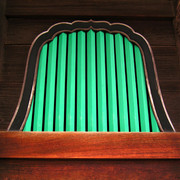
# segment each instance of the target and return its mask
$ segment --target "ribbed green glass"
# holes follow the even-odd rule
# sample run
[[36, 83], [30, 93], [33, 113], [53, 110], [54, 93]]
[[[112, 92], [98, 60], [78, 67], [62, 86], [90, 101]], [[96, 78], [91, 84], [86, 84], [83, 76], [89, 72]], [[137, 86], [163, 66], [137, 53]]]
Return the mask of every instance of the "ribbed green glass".
[[129, 130], [128, 110], [127, 97], [126, 81], [125, 64], [124, 51], [123, 38], [124, 37], [120, 34], [116, 34], [115, 36], [115, 40], [116, 58], [117, 76], [117, 81], [118, 95], [119, 107], [118, 112], [119, 110], [120, 131], [124, 132], [128, 132]]
[[106, 93], [106, 75], [105, 58], [105, 44], [104, 40], [105, 40], [104, 32], [100, 31], [101, 32], [98, 32], [96, 37], [97, 39], [97, 81], [98, 99], [98, 130], [101, 131], [107, 131], [107, 110]]
[[43, 117], [44, 100], [45, 86], [46, 69], [47, 53], [47, 49], [48, 45], [46, 43], [42, 48], [39, 61], [39, 65], [38, 69], [36, 85], [36, 92], [35, 101], [34, 116], [33, 131], [42, 131]]
[[137, 92], [136, 81], [135, 74], [134, 59], [133, 44], [126, 38], [124, 38], [125, 44], [125, 50], [126, 64], [127, 80], [128, 92], [129, 108], [130, 128], [131, 132], [139, 132], [139, 116], [138, 111], [137, 96]]
[[118, 124], [117, 107], [116, 89], [116, 81], [115, 66], [114, 43], [114, 38], [112, 34], [106, 33], [106, 54], [107, 72], [107, 76], [108, 94], [108, 102], [109, 126], [109, 131], [117, 132], [118, 130]]
[[77, 45], [78, 43], [77, 52], [77, 105], [76, 103], [77, 109], [77, 131], [85, 131], [86, 129], [86, 93], [85, 89], [86, 89], [86, 71], [85, 67], [86, 63], [85, 58], [86, 58], [85, 49], [86, 48], [85, 41], [85, 32], [81, 31], [79, 32], [78, 33]]
[[66, 107], [66, 131], [74, 131], [75, 129], [75, 88], [76, 70], [76, 34], [75, 32], [69, 34], [68, 43], [68, 47], [67, 72], [67, 84]]
[[149, 120], [148, 104], [147, 100], [146, 87], [145, 76], [144, 71], [143, 62], [140, 50], [136, 45], [134, 46], [135, 56], [136, 71], [137, 81], [138, 90], [139, 106], [140, 118], [141, 132], [148, 132], [150, 131]]
[[87, 32], [87, 109], [88, 127], [88, 131], [97, 131], [97, 126], [96, 119], [97, 121], [96, 114], [96, 65], [95, 48], [95, 32], [91, 30]]
[[64, 131], [64, 119], [65, 101], [65, 88], [66, 70], [66, 62], [67, 44], [67, 34], [65, 33], [63, 33], [59, 35], [58, 55], [57, 70], [57, 75], [56, 92], [56, 103], [55, 120], [55, 131]]
[[55, 37], [49, 44], [49, 49], [47, 70], [47, 74], [46, 91], [46, 95], [45, 110], [44, 131], [53, 131], [54, 115], [54, 109], [55, 91], [55, 82], [56, 68], [56, 64], [57, 46], [57, 37]]
[[44, 45], [40, 53], [35, 95], [34, 95], [27, 120], [23, 131], [42, 131], [44, 128], [44, 131], [59, 131], [75, 131], [75, 125], [78, 131], [93, 131], [108, 132], [106, 131], [117, 132], [119, 128], [121, 132], [149, 132], [152, 128], [152, 132], [160, 132], [147, 92], [143, 62], [142, 56], [139, 47], [131, 42], [125, 37], [118, 33], [112, 34], [106, 32], [89, 30], [88, 32], [82, 31], [70, 33], [62, 33], [58, 35], [50, 42]]

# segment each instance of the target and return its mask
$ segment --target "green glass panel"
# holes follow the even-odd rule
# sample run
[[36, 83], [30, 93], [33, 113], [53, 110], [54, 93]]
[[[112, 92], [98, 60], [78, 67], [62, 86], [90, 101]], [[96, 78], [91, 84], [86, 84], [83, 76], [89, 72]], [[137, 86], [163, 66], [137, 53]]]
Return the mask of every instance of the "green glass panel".
[[101, 131], [107, 131], [107, 112], [106, 95], [106, 78], [105, 61], [105, 46], [104, 37], [104, 33], [100, 31], [100, 32], [97, 33], [97, 69], [97, 80], [98, 98], [98, 130]]
[[46, 67], [47, 53], [47, 44], [45, 44], [42, 49], [40, 55], [38, 70], [37, 76], [36, 87], [35, 104], [34, 112], [34, 116], [33, 131], [42, 131], [43, 117], [44, 98], [45, 86]]
[[151, 120], [152, 132], [160, 132], [156, 119], [154, 115], [150, 101], [149, 99], [150, 116]]
[[85, 67], [85, 57], [86, 59], [85, 50], [85, 32], [81, 31], [79, 32], [78, 33], [77, 45], [78, 43], [77, 52], [77, 131], [85, 131], [86, 126], [85, 122], [86, 114], [86, 101], [85, 103], [86, 95], [85, 89], [86, 85], [85, 83], [86, 78]]
[[46, 94], [45, 111], [45, 118], [44, 127], [44, 131], [53, 131], [53, 127], [54, 113], [54, 108], [55, 90], [55, 83], [56, 67], [56, 63], [57, 45], [57, 37], [55, 37], [49, 44], [48, 64], [47, 69], [47, 77], [46, 90]]
[[150, 131], [149, 120], [148, 106], [146, 90], [146, 86], [144, 70], [143, 62], [140, 50], [136, 45], [134, 46], [135, 56], [136, 69], [137, 81], [138, 90], [139, 106], [140, 118], [141, 132], [148, 132]]
[[115, 65], [114, 42], [114, 38], [112, 34], [106, 33], [106, 54], [107, 72], [107, 76], [108, 94], [108, 102], [109, 126], [109, 131], [114, 131], [114, 132], [118, 131], [118, 124], [117, 107], [116, 89], [116, 82]]
[[63, 33], [59, 35], [59, 39], [58, 54], [57, 71], [57, 76], [56, 93], [56, 103], [55, 120], [55, 131], [64, 131], [64, 115], [65, 103], [64, 105], [65, 99], [65, 88], [66, 70], [66, 60], [67, 38], [67, 34], [65, 33]]
[[117, 76], [118, 95], [119, 107], [119, 115], [120, 127], [120, 131], [124, 132], [128, 132], [129, 130], [128, 113], [127, 97], [126, 82], [125, 66], [124, 49], [123, 40], [123, 36], [120, 34], [116, 34], [115, 36], [115, 40], [116, 58]]
[[97, 131], [96, 114], [96, 68], [95, 43], [95, 32], [91, 30], [87, 32], [87, 107], [88, 115], [87, 113], [88, 119], [88, 131]]
[[23, 131], [31, 131], [32, 121], [33, 110], [34, 102], [34, 97], [32, 100], [32, 104], [31, 105], [29, 114], [25, 125]]
[[133, 44], [126, 38], [124, 38], [125, 43], [125, 47], [126, 65], [127, 79], [128, 91], [129, 109], [130, 124], [130, 128], [131, 132], [139, 132], [139, 122], [138, 107], [137, 100], [136, 83], [135, 74], [134, 59]]
[[[75, 105], [77, 105], [77, 131], [85, 131], [86, 125], [86, 112], [87, 114], [88, 131], [97, 131], [97, 116], [98, 118], [98, 131], [107, 131], [107, 113], [109, 121], [109, 131], [118, 131], [118, 111], [119, 113], [119, 119], [120, 131], [125, 132], [129, 131], [129, 120], [130, 118], [130, 130], [133, 132], [139, 132], [139, 122], [140, 120], [141, 132], [150, 132], [150, 120], [153, 132], [160, 132], [158, 125], [153, 112], [150, 102], [147, 98], [146, 86], [143, 63], [142, 57], [139, 49], [135, 44], [133, 50], [133, 45], [126, 37], [123, 44], [123, 36], [119, 34], [111, 34], [100, 31], [95, 34], [93, 30], [87, 31], [87, 38], [85, 32], [81, 31], [77, 32], [77, 43], [76, 40], [76, 33], [70, 33], [67, 41], [67, 34], [63, 33], [56, 37], [49, 44], [49, 52], [47, 52], [48, 48], [48, 44], [44, 45], [40, 54], [36, 86], [36, 93], [33, 99], [29, 114], [23, 131], [31, 131], [32, 121], [33, 119], [33, 131], [42, 131], [43, 119], [43, 110], [45, 102], [44, 131], [53, 131], [54, 115], [55, 112], [55, 131], [64, 131], [64, 113], [66, 105], [66, 131], [75, 131]], [[77, 59], [77, 97], [75, 97], [76, 79], [76, 57]], [[86, 111], [86, 82], [87, 84], [87, 112]], [[55, 93], [56, 92], [56, 109], [54, 111]], [[57, 83], [56, 80], [56, 59], [57, 61]], [[87, 64], [87, 83], [86, 81], [86, 62]], [[46, 97], [44, 101], [45, 86], [46, 88]], [[86, 38], [87, 40], [87, 56], [86, 53]], [[97, 69], [97, 85], [96, 82], [96, 67]], [[67, 80], [65, 83], [66, 76], [66, 68], [67, 70]], [[66, 53], [67, 55], [67, 68], [66, 66]], [[127, 85], [128, 89], [126, 89], [126, 77], [127, 79]], [[116, 83], [116, 71], [117, 73], [117, 86]], [[108, 91], [106, 93], [106, 81]], [[117, 103], [119, 103], [119, 109], [117, 109]], [[128, 116], [128, 104], [129, 106], [129, 118]], [[107, 82], [106, 79], [106, 68], [107, 70]], [[65, 100], [66, 93], [66, 104], [64, 104]], [[138, 110], [138, 101], [139, 103], [139, 113]], [[45, 79], [47, 72], [47, 81]], [[98, 106], [96, 106], [96, 99]], [[106, 98], [108, 96], [108, 102]], [[77, 56], [76, 54], [77, 47]], [[137, 76], [137, 85], [136, 83]], [[65, 88], [66, 83], [67, 87]], [[97, 98], [96, 96], [97, 89]]]
[[76, 64], [76, 34], [75, 32], [69, 34], [68, 45], [68, 50], [67, 75], [67, 88], [66, 105], [66, 131], [74, 131], [75, 129], [75, 88]]

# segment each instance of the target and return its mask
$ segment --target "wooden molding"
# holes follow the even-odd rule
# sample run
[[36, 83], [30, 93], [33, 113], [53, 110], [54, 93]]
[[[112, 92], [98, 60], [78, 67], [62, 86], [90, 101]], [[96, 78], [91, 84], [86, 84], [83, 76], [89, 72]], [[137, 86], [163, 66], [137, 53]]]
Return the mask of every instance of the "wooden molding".
[[84, 132], [8, 132], [2, 131], [0, 134], [0, 158], [41, 158], [64, 159], [180, 159], [180, 133], [120, 133]]

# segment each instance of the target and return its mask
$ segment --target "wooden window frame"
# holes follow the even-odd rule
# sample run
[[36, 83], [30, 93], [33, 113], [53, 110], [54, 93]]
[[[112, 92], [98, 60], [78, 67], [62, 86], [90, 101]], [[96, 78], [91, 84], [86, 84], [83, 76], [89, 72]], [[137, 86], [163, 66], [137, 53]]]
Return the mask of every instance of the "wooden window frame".
[[[180, 133], [176, 133], [165, 108], [161, 93], [153, 54], [150, 46], [146, 39], [141, 35], [137, 33], [131, 28], [125, 24], [117, 23], [111, 24], [105, 21], [75, 21], [72, 23], [59, 23], [52, 26], [45, 32], [39, 35], [32, 43], [28, 56], [24, 81], [22, 90], [18, 105], [7, 132], [3, 131], [0, 132], [0, 158], [41, 158], [64, 159], [180, 159]], [[120, 33], [127, 37], [132, 42], [136, 44], [140, 49], [142, 54], [146, 78], [147, 87], [152, 107], [159, 126], [162, 132], [158, 133], [134, 133], [130, 132], [126, 133], [120, 132], [21, 132], [24, 126], [28, 116], [35, 87], [39, 55], [42, 47], [45, 43], [51, 40], [58, 34], [62, 32], [71, 32], [79, 30], [90, 30], [88, 29], [101, 30], [112, 33]], [[163, 118], [159, 118], [162, 114]]]
[[142, 54], [143, 61], [145, 73], [147, 87], [149, 96], [153, 111], [157, 121], [159, 127], [162, 132], [171, 132], [175, 131], [167, 112], [162, 96], [161, 92], [154, 58], [151, 47], [145, 38], [140, 34], [136, 32], [129, 26], [121, 23], [110, 23], [106, 21], [96, 21], [90, 20], [88, 21], [75, 21], [71, 23], [66, 22], [62, 23], [58, 23], [52, 26], [46, 31], [37, 36], [33, 42], [30, 48], [28, 56], [23, 85], [21, 93], [17, 107], [8, 129], [9, 131], [18, 130], [23, 130], [26, 121], [29, 113], [34, 92], [37, 75], [37, 72], [40, 52], [44, 44], [50, 41], [58, 34], [64, 32], [72, 32], [80, 30], [86, 30], [92, 29], [95, 31], [103, 31], [111, 33], [120, 33], [129, 39], [129, 41], [133, 42], [139, 47]]

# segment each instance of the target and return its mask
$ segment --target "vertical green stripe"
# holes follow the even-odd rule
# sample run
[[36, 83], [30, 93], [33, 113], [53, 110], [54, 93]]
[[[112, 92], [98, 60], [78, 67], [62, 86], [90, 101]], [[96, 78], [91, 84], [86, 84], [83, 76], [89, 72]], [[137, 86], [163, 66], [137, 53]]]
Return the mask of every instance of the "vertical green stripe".
[[66, 106], [66, 131], [74, 131], [75, 129], [75, 87], [76, 65], [76, 32], [69, 34], [68, 47], [68, 56], [67, 73], [67, 89]]
[[101, 131], [107, 131], [107, 113], [106, 96], [106, 84], [105, 59], [105, 50], [104, 37], [104, 33], [100, 31], [100, 32], [97, 33], [97, 77], [98, 101], [98, 130]]
[[152, 132], [160, 132], [156, 119], [154, 115], [150, 101], [149, 99], [150, 116], [151, 120]]
[[88, 111], [87, 109], [88, 121], [88, 131], [97, 131], [96, 116], [96, 69], [95, 52], [95, 34], [91, 29], [88, 33], [87, 31], [87, 97], [87, 105]]
[[56, 63], [57, 45], [57, 37], [55, 37], [49, 44], [48, 64], [47, 73], [46, 93], [45, 111], [45, 119], [44, 130], [47, 131], [53, 131], [53, 127], [54, 111], [54, 107], [55, 89], [55, 83], [56, 67]]
[[67, 40], [67, 34], [63, 33], [59, 35], [59, 39], [58, 54], [57, 71], [57, 76], [56, 93], [56, 106], [55, 123], [55, 131], [64, 131], [64, 114], [65, 104], [64, 106], [65, 98], [65, 86], [66, 68], [66, 58]]
[[86, 112], [85, 93], [86, 82], [85, 81], [86, 78], [85, 73], [85, 32], [81, 31], [79, 32], [78, 33], [78, 39], [77, 56], [77, 131], [85, 131], [85, 124]]
[[44, 97], [45, 83], [46, 69], [47, 51], [47, 44], [45, 44], [42, 49], [41, 52], [39, 62], [38, 72], [36, 86], [36, 94], [35, 99], [34, 118], [33, 131], [42, 131], [43, 117], [43, 113]]
[[109, 131], [118, 131], [118, 125], [117, 108], [116, 89], [116, 82], [115, 65], [114, 48], [114, 42], [113, 35], [108, 33], [106, 33], [106, 44], [107, 62], [107, 76], [108, 94], [108, 101], [109, 119]]
[[32, 103], [30, 109], [30, 111], [25, 125], [23, 131], [31, 131], [32, 121], [33, 108], [34, 102], [34, 98], [33, 96]]
[[128, 132], [129, 130], [128, 113], [127, 97], [126, 82], [125, 65], [124, 53], [123, 36], [120, 34], [116, 34], [115, 37], [116, 54], [116, 58], [117, 76], [117, 80], [118, 92], [119, 110], [119, 115], [120, 127], [120, 131], [124, 132]]
[[136, 70], [137, 80], [138, 92], [139, 104], [140, 120], [141, 128], [141, 132], [148, 132], [150, 131], [149, 120], [148, 106], [146, 90], [146, 84], [145, 80], [144, 69], [143, 62], [140, 50], [136, 45], [134, 46], [135, 54]]
[[139, 132], [139, 125], [138, 108], [137, 100], [136, 83], [135, 74], [134, 61], [133, 46], [131, 42], [126, 38], [125, 39], [125, 45], [126, 63], [127, 78], [128, 86], [128, 91], [129, 109], [130, 123], [130, 127], [132, 132]]

